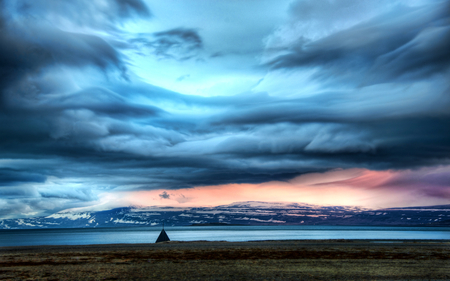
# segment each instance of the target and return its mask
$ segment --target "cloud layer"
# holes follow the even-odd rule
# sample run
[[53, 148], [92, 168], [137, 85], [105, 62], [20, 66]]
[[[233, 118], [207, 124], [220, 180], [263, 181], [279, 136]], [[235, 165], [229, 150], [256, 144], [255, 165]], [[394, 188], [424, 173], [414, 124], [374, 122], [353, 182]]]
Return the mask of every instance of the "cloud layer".
[[[1, 1], [0, 36], [0, 215], [4, 217], [27, 216], [48, 213], [67, 208], [89, 206], [115, 192], [157, 190], [161, 199], [173, 198], [164, 190], [243, 183], [257, 185], [265, 182], [288, 181], [305, 174], [355, 168], [377, 171], [401, 171], [404, 176], [378, 188], [420, 190], [416, 195], [426, 203], [430, 198], [448, 196], [450, 187], [445, 173], [437, 172], [432, 176], [422, 176], [423, 168], [439, 171], [450, 164], [450, 24], [449, 1], [386, 1], [374, 6], [372, 1], [295, 1], [288, 3], [272, 26], [233, 22], [233, 17], [241, 20], [236, 11], [210, 25], [195, 22], [196, 12], [192, 7], [215, 14], [226, 6], [234, 12], [236, 3], [220, 3], [199, 8], [196, 4], [176, 16], [175, 22], [167, 21], [152, 10], [152, 1], [129, 0], [117, 1], [82, 1], [58, 3], [51, 1]], [[208, 96], [174, 91], [152, 76], [153, 71], [176, 83], [204, 89], [209, 84]], [[139, 68], [143, 60], [152, 61], [157, 69]], [[247, 35], [230, 43], [230, 34], [241, 34]], [[176, 10], [177, 2], [167, 2], [166, 10]], [[405, 180], [416, 176], [421, 179], [417, 182]], [[243, 1], [242, 11], [262, 6], [246, 7]]]

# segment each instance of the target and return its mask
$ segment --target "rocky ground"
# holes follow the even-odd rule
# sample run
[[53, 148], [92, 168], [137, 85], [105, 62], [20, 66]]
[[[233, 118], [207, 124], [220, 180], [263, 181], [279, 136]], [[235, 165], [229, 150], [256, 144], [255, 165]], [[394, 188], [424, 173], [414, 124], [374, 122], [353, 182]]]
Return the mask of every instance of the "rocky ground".
[[66, 246], [0, 247], [0, 280], [450, 280], [450, 241], [331, 241], [327, 241], [270, 241], [248, 242], [168, 242], [156, 244], [139, 244]]

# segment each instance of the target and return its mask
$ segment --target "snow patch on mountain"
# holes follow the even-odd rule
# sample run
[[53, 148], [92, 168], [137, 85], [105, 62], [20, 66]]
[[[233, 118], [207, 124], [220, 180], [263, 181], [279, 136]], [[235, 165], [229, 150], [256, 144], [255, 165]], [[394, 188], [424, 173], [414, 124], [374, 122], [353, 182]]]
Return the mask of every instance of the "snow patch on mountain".
[[72, 220], [84, 219], [88, 219], [91, 217], [91, 213], [90, 212], [76, 213], [67, 212], [61, 213], [59, 212], [46, 217], [47, 218], [52, 218], [56, 219], [60, 218], [64, 218]]
[[36, 225], [26, 222], [25, 223], [23, 219], [18, 219], [17, 222], [18, 225], [28, 226], [32, 226], [31, 227], [37, 226], [41, 227], [40, 225]]
[[147, 224], [146, 222], [142, 222], [127, 220], [120, 219], [116, 219], [112, 222], [117, 224], [119, 223], [126, 224]]

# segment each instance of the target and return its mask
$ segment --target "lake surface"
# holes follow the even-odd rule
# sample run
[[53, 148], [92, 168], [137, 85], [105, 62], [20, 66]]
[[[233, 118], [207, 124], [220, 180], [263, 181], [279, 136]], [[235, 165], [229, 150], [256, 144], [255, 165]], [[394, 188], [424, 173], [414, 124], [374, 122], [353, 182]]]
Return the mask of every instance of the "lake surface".
[[[354, 226], [190, 226], [186, 227], [166, 227], [165, 229], [170, 239], [174, 241], [193, 241], [197, 240], [220, 241], [243, 241], [266, 240], [291, 240], [314, 239], [361, 239], [384, 240], [450, 240], [450, 227], [378, 227], [370, 226], [366, 227]], [[160, 227], [126, 227], [122, 228], [101, 228], [67, 229], [6, 230], [0, 230], [0, 246], [58, 245], [78, 245], [101, 244], [134, 243], [151, 243], [155, 242], [161, 230]]]

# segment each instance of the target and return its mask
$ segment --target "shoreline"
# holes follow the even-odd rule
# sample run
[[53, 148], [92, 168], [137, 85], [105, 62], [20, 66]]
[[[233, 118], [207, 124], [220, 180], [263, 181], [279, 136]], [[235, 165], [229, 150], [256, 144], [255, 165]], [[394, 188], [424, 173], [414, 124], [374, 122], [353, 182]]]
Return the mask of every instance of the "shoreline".
[[338, 279], [403, 280], [407, 279], [422, 280], [450, 280], [450, 240], [441, 241], [431, 240], [404, 240], [398, 241], [377, 239], [365, 240], [279, 240], [236, 242], [214, 241], [177, 241], [143, 244], [115, 244], [0, 247], [0, 279], [15, 280], [31, 279], [36, 280], [50, 280], [54, 279], [75, 280], [145, 280], [156, 278], [163, 280], [190, 280], [194, 279], [209, 280], [234, 280], [238, 279], [255, 280], [331, 280]]
[[450, 238], [448, 239], [290, 239], [268, 240], [231, 241], [221, 240], [197, 240], [191, 241], [173, 240], [165, 242], [155, 243], [156, 242], [144, 243], [119, 243], [97, 244], [62, 244], [56, 245], [52, 244], [32, 245], [22, 245], [0, 246], [0, 255], [2, 251], [7, 249], [34, 248], [44, 247], [49, 248], [57, 248], [70, 247], [70, 248], [81, 247], [132, 247], [158, 245], [176, 245], [196, 243], [220, 243], [241, 244], [243, 245], [247, 243], [305, 243], [305, 244], [312, 243], [358, 243], [356, 242], [365, 243], [387, 243], [391, 244], [400, 243], [433, 243], [437, 244], [448, 243], [450, 247]]
[[[229, 226], [250, 227], [271, 226], [275, 227], [290, 226], [318, 227], [372, 227], [379, 228], [383, 227], [396, 228], [422, 228], [420, 227], [429, 228], [450, 228], [450, 224], [407, 224], [409, 225], [401, 224], [375, 224], [371, 225], [361, 224], [308, 224], [290, 223], [278, 224], [274, 223], [268, 224], [220, 224], [212, 223], [210, 224], [200, 224], [178, 225], [171, 225], [165, 226], [165, 228], [192, 227], [225, 227]], [[34, 230], [58, 230], [75, 229], [79, 230], [86, 229], [112, 229], [135, 228], [161, 228], [161, 225], [157, 225], [153, 226], [149, 225], [121, 225], [119, 226], [109, 226], [87, 227], [49, 227], [41, 228], [43, 227], [35, 228], [0, 228], [0, 231]]]

